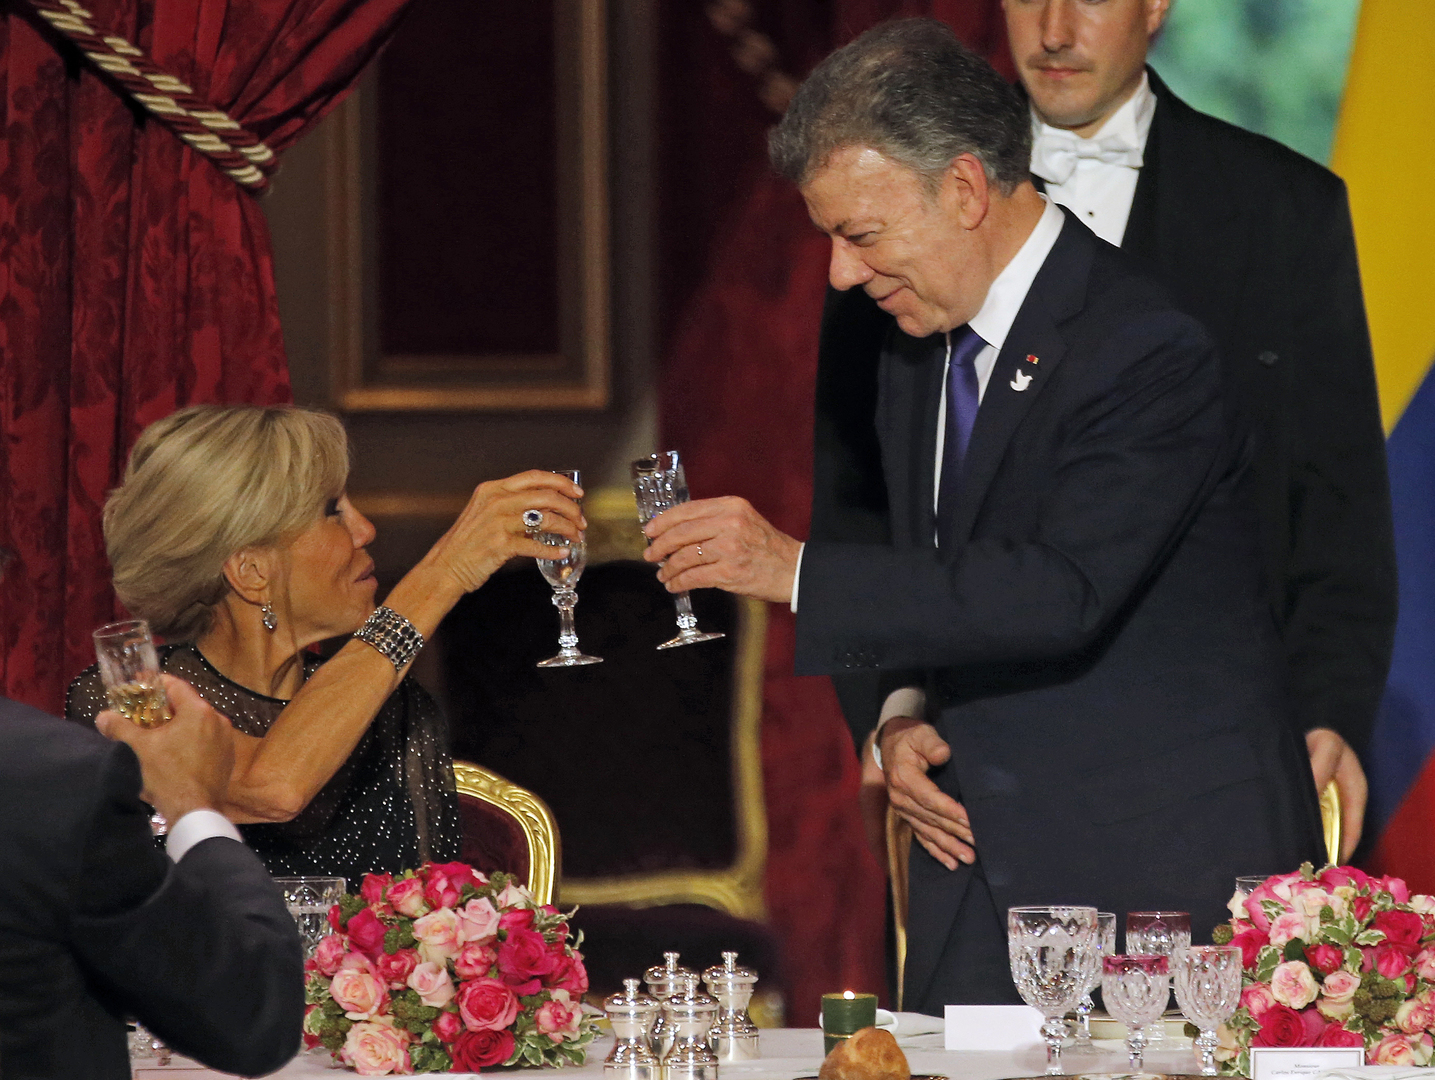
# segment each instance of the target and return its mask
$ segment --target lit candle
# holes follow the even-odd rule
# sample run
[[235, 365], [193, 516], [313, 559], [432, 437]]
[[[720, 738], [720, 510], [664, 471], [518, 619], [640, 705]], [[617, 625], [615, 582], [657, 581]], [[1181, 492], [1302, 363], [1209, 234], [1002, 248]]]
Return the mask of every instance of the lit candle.
[[875, 994], [848, 992], [824, 994], [822, 1000], [822, 1023], [825, 1053], [830, 1053], [836, 1044], [862, 1028], [874, 1026], [876, 1019], [877, 999]]

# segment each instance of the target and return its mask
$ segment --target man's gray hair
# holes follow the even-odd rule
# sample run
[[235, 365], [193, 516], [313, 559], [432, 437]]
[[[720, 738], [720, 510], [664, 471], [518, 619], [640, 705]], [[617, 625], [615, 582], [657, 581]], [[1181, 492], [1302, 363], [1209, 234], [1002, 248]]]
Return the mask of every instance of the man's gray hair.
[[987, 63], [960, 43], [947, 25], [924, 17], [883, 23], [827, 57], [799, 87], [785, 115], [769, 136], [769, 157], [779, 175], [804, 186], [836, 150], [850, 146], [868, 147], [919, 173], [933, 192], [951, 161], [963, 153], [973, 154], [982, 164], [989, 181], [1007, 195], [1029, 176], [1031, 129], [1026, 100]]

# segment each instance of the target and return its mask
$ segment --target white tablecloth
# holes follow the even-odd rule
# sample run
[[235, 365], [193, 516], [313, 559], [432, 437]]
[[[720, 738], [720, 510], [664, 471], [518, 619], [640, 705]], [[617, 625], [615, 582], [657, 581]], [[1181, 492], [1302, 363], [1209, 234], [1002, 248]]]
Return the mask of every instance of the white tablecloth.
[[[913, 1074], [941, 1074], [953, 1080], [1000, 1080], [1004, 1078], [1038, 1076], [1045, 1071], [1045, 1049], [1038, 1044], [1015, 1053], [944, 1051], [941, 1033], [901, 1039]], [[818, 1029], [780, 1029], [761, 1032], [761, 1058], [751, 1062], [721, 1065], [721, 1080], [794, 1080], [798, 1077], [814, 1077], [823, 1058], [822, 1035]], [[1063, 1062], [1066, 1073], [1126, 1072], [1127, 1060], [1122, 1042], [1097, 1040], [1095, 1052], [1064, 1052]], [[506, 1071], [513, 1080], [540, 1075], [567, 1080], [599, 1080], [612, 1039], [603, 1037], [590, 1046], [588, 1064], [581, 1068]], [[1149, 1050], [1145, 1056], [1145, 1069], [1150, 1072], [1193, 1073], [1200, 1071], [1189, 1041], [1178, 1046]], [[289, 1080], [334, 1080], [348, 1073], [336, 1073], [325, 1055], [303, 1054], [273, 1076]], [[136, 1080], [197, 1080], [218, 1075], [177, 1057], [167, 1069], [140, 1063], [135, 1070]], [[505, 1073], [485, 1073], [488, 1080]]]

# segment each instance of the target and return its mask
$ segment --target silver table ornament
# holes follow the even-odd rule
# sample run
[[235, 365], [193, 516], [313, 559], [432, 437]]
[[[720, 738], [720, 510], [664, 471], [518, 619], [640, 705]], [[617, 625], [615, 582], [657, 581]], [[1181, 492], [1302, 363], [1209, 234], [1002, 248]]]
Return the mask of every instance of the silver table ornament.
[[663, 1003], [663, 1013], [673, 1034], [672, 1046], [661, 1059], [665, 1080], [718, 1080], [719, 1059], [708, 1043], [719, 1007], [717, 1001], [699, 990], [697, 975], [690, 973], [682, 976], [682, 988]]
[[740, 1062], [759, 1058], [759, 1034], [747, 1011], [758, 977], [753, 970], [737, 966], [737, 952], [723, 952], [723, 966], [714, 966], [704, 971], [703, 978], [709, 992], [718, 1001], [719, 1011], [709, 1042], [721, 1062]]
[[673, 1033], [661, 1004], [682, 988], [684, 978], [690, 976], [696, 979], [696, 973], [679, 965], [680, 954], [676, 952], [664, 952], [664, 965], [649, 967], [644, 976], [649, 994], [659, 1002], [659, 1008], [653, 1024], [649, 1031], [649, 1047], [660, 1060], [665, 1057], [673, 1042]]
[[639, 979], [624, 979], [624, 990], [605, 999], [605, 1012], [615, 1034], [615, 1045], [603, 1064], [605, 1080], [662, 1080], [659, 1060], [649, 1047], [649, 1030], [661, 1006], [657, 1000], [639, 992]]

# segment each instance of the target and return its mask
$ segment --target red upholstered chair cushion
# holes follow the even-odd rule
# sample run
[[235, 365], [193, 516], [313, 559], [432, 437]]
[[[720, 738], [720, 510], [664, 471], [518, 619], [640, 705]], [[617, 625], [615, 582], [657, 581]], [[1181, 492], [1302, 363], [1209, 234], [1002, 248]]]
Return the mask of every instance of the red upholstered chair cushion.
[[461, 794], [459, 798], [463, 833], [460, 859], [485, 874], [500, 871], [516, 874], [525, 883], [529, 882], [530, 867], [528, 842], [522, 828], [516, 819], [498, 807], [475, 797]]

